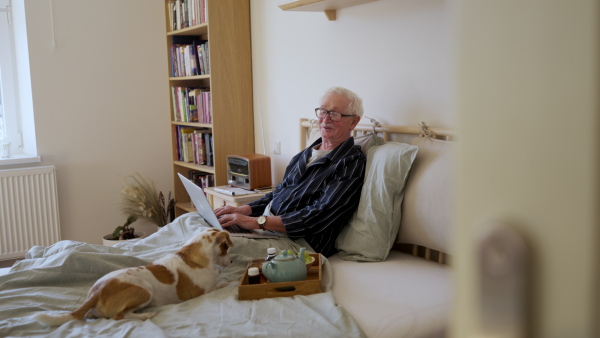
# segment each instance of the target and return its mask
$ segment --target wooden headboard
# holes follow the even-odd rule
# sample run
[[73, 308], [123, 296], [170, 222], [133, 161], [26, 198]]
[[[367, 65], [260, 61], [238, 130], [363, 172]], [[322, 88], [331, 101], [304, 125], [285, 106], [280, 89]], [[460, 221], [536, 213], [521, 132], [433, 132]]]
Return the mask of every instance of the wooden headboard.
[[[429, 127], [423, 122], [415, 126], [398, 126], [382, 125], [374, 119], [366, 118], [371, 120], [372, 125], [360, 124], [353, 130], [352, 136], [359, 136], [374, 132], [385, 141], [394, 140], [399, 137], [429, 136], [437, 139], [446, 140], [454, 140], [456, 137], [456, 133], [447, 129]], [[406, 243], [396, 243], [392, 249], [398, 251], [406, 253], [432, 261], [443, 264], [450, 264], [451, 255], [419, 245]], [[305, 149], [312, 129], [318, 128], [316, 119], [300, 119], [300, 149]]]
[[[420, 125], [412, 126], [398, 126], [382, 125], [375, 120], [371, 119], [372, 125], [360, 124], [353, 130], [352, 136], [360, 136], [373, 131], [385, 141], [391, 140], [396, 135], [407, 136], [425, 136], [424, 133], [438, 139], [449, 140], [455, 138], [455, 133], [447, 129], [435, 128], [428, 127], [423, 121]], [[307, 147], [308, 136], [312, 128], [318, 128], [316, 119], [300, 119], [300, 149], [303, 149]]]

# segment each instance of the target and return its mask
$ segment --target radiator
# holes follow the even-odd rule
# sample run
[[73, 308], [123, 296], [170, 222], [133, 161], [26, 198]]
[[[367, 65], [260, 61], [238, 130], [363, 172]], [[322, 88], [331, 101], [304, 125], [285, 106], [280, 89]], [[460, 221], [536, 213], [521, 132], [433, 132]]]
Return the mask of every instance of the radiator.
[[60, 241], [60, 231], [55, 166], [42, 166], [40, 167], [0, 170], [0, 260], [22, 258], [31, 247], [36, 245], [47, 246]]

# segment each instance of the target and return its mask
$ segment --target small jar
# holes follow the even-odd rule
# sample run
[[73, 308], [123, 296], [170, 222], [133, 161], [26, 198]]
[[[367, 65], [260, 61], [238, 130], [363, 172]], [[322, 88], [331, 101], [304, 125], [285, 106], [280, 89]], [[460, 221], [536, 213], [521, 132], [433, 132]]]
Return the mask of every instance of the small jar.
[[267, 257], [265, 258], [265, 262], [269, 261], [276, 257], [277, 256], [277, 252], [276, 248], [268, 248], [267, 251]]
[[259, 269], [256, 267], [252, 267], [248, 269], [248, 283], [252, 285], [253, 284], [260, 284], [260, 280]]

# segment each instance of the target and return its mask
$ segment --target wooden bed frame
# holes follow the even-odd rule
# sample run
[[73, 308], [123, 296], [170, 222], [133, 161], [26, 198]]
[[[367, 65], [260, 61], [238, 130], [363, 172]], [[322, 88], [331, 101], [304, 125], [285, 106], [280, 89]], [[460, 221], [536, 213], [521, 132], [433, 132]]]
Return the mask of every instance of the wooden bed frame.
[[[426, 125], [425, 122], [421, 122], [418, 126], [398, 126], [382, 125], [374, 119], [366, 118], [371, 120], [372, 125], [359, 124], [353, 131], [352, 135], [356, 137], [367, 134], [371, 132], [375, 132], [379, 136], [385, 141], [389, 141], [393, 135], [430, 136], [437, 139], [448, 140], [454, 140], [456, 134], [451, 130], [439, 128], [432, 128]], [[308, 139], [307, 136], [311, 128], [316, 128], [317, 120], [304, 118], [300, 120], [300, 148], [302, 149], [306, 148]]]

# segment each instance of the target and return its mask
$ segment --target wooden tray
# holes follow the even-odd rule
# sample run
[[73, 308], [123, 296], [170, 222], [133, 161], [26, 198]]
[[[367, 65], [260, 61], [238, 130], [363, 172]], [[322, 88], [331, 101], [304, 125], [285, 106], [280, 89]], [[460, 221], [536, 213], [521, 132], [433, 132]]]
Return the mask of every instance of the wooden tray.
[[[298, 295], [308, 295], [323, 292], [322, 287], [322, 262], [320, 254], [309, 254], [316, 259], [307, 272], [307, 277], [304, 281], [269, 283], [264, 275], [260, 273], [261, 283], [250, 285], [248, 279], [247, 269], [242, 278], [238, 287], [238, 300], [247, 300], [268, 298], [281, 297], [288, 297]], [[251, 262], [248, 267], [258, 267], [260, 268], [265, 259], [256, 259]]]

